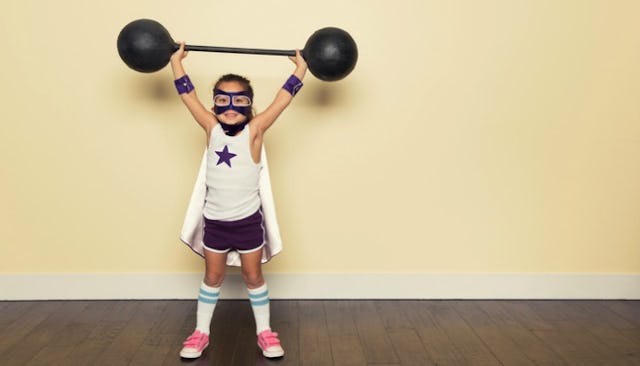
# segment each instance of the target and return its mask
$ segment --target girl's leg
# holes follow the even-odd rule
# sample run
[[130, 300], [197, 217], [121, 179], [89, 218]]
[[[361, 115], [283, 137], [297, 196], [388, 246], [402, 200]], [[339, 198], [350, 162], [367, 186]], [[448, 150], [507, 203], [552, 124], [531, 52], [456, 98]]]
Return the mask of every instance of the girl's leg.
[[214, 310], [219, 297], [220, 288], [225, 276], [227, 253], [216, 253], [205, 249], [205, 275], [200, 288], [197, 307], [197, 315], [196, 330], [209, 335], [211, 321]]
[[219, 293], [220, 287], [224, 278], [227, 253], [221, 254], [205, 250], [205, 275], [200, 287], [197, 306], [196, 330], [184, 341], [180, 356], [184, 358], [195, 358], [200, 357], [203, 351], [209, 345], [209, 335], [212, 316], [219, 297]]
[[219, 253], [208, 250], [204, 250], [205, 260], [205, 272], [204, 283], [208, 286], [215, 287], [219, 287], [221, 286], [225, 276], [226, 263], [227, 257], [227, 253]]
[[247, 286], [250, 300], [256, 323], [256, 330], [258, 337], [258, 344], [266, 357], [280, 357], [284, 355], [284, 352], [277, 337], [277, 333], [272, 333], [270, 325], [270, 302], [268, 289], [263, 277], [261, 265], [262, 253], [262, 249], [257, 251], [241, 254], [242, 268], [242, 273], [244, 281]]
[[242, 273], [243, 279], [245, 283], [249, 289], [253, 289], [258, 288], [265, 284], [262, 272], [262, 266], [261, 262], [263, 249], [258, 250], [246, 253], [241, 253], [240, 255], [242, 267]]
[[251, 304], [256, 322], [256, 330], [258, 334], [266, 330], [270, 330], [270, 313], [268, 289], [263, 277], [261, 265], [262, 249], [257, 251], [241, 254], [242, 270], [243, 279], [248, 289]]

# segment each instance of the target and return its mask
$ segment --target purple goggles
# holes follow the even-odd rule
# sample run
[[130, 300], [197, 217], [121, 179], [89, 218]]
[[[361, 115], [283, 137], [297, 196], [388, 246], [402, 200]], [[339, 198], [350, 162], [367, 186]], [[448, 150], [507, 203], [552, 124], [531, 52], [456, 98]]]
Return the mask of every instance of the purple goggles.
[[219, 89], [214, 89], [213, 93], [214, 93], [213, 99], [214, 105], [213, 110], [216, 115], [221, 114], [229, 110], [233, 110], [246, 116], [250, 115], [253, 95], [249, 91], [233, 92], [226, 92]]

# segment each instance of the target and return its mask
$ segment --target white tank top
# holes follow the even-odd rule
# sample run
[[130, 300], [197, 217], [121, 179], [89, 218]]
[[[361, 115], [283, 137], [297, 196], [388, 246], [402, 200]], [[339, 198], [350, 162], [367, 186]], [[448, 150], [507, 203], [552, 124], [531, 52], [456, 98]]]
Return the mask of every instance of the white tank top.
[[250, 144], [250, 133], [248, 125], [234, 137], [226, 135], [219, 124], [212, 129], [207, 154], [207, 164], [206, 179], [207, 191], [204, 212], [205, 217], [212, 220], [233, 221], [245, 218], [255, 213], [261, 207], [261, 201], [259, 195], [259, 181], [262, 165], [254, 163], [251, 155]]

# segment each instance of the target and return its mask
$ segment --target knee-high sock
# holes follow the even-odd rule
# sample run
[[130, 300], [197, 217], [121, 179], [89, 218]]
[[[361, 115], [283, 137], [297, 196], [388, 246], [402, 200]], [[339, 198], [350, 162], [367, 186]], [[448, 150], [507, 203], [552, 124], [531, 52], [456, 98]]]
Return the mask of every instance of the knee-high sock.
[[198, 299], [197, 308], [196, 330], [206, 334], [210, 334], [210, 325], [214, 310], [219, 297], [220, 288], [209, 287], [203, 282], [201, 285]]
[[257, 334], [258, 334], [265, 330], [270, 330], [270, 318], [269, 295], [268, 288], [266, 284], [258, 288], [254, 289], [248, 289], [251, 305], [254, 315], [256, 323], [256, 330]]

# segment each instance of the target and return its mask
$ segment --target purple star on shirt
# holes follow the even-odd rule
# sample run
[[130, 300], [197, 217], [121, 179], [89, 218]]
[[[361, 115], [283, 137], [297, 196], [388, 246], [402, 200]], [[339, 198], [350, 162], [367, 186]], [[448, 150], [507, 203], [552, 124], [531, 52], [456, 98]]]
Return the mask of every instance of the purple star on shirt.
[[219, 157], [219, 159], [216, 165], [221, 165], [219, 164], [226, 163], [230, 168], [231, 166], [231, 159], [236, 156], [238, 155], [236, 154], [230, 153], [226, 144], [222, 151], [215, 151], [215, 152]]

